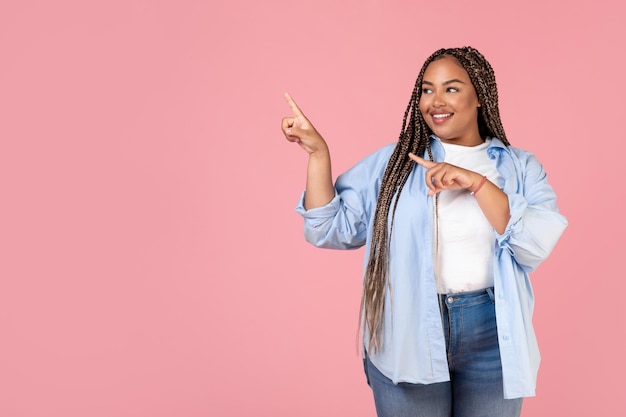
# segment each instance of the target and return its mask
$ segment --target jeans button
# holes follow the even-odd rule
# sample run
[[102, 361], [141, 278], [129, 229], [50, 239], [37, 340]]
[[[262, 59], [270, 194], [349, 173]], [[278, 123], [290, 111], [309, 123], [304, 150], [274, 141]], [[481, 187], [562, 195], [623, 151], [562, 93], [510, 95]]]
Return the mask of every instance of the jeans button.
[[454, 300], [454, 298], [452, 297], [448, 297], [447, 301], [450, 303], [452, 303]]

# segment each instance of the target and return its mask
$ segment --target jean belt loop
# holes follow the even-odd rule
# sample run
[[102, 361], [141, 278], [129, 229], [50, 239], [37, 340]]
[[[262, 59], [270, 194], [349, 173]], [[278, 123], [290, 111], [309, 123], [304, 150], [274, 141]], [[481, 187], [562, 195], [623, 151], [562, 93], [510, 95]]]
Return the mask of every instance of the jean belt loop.
[[486, 289], [486, 290], [492, 302], [496, 300], [495, 299], [494, 291], [493, 287], [490, 287]]

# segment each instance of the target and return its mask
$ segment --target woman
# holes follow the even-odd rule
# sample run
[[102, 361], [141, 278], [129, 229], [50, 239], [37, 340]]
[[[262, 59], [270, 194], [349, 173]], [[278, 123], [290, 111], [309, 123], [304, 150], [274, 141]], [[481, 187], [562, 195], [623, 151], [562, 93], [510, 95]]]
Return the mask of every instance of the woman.
[[294, 116], [282, 119], [282, 130], [289, 141], [298, 143], [309, 155], [306, 190], [296, 210], [304, 217], [306, 239], [318, 247], [348, 249], [366, 246], [365, 272], [361, 310], [365, 369], [379, 416], [520, 416], [523, 397], [533, 396], [540, 357], [532, 325], [533, 295], [529, 275], [550, 253], [568, 223], [556, 206], [556, 197], [542, 167], [533, 154], [510, 146], [500, 120], [497, 89], [492, 67], [475, 48], [467, 47], [438, 50], [424, 62], [403, 119], [399, 142], [387, 146], [364, 159], [332, 183], [330, 156], [327, 144], [291, 98], [286, 95]]

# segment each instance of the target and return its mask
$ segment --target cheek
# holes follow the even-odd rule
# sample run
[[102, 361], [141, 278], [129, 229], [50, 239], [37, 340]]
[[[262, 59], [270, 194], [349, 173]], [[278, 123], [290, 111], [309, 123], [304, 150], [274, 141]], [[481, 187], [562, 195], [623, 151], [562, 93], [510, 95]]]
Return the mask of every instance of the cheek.
[[476, 119], [477, 121], [478, 115], [478, 107], [477, 103], [471, 103], [468, 109], [468, 113], [472, 119]]
[[457, 109], [463, 109], [461, 110], [469, 115], [474, 114], [474, 116], [477, 112], [478, 106], [478, 102], [475, 100], [468, 99], [470, 100], [464, 100], [457, 103], [456, 104]]
[[469, 101], [469, 102], [468, 106], [472, 108], [473, 110], [477, 111], [477, 110], [480, 105], [477, 96], [474, 95]]

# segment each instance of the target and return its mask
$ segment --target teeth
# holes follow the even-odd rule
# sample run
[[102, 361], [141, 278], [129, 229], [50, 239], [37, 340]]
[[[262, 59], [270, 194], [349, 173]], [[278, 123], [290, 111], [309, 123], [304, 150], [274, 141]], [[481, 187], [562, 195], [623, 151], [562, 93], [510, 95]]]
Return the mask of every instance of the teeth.
[[434, 114], [433, 117], [434, 118], [440, 119], [451, 116], [451, 114], [449, 113], [447, 114]]

